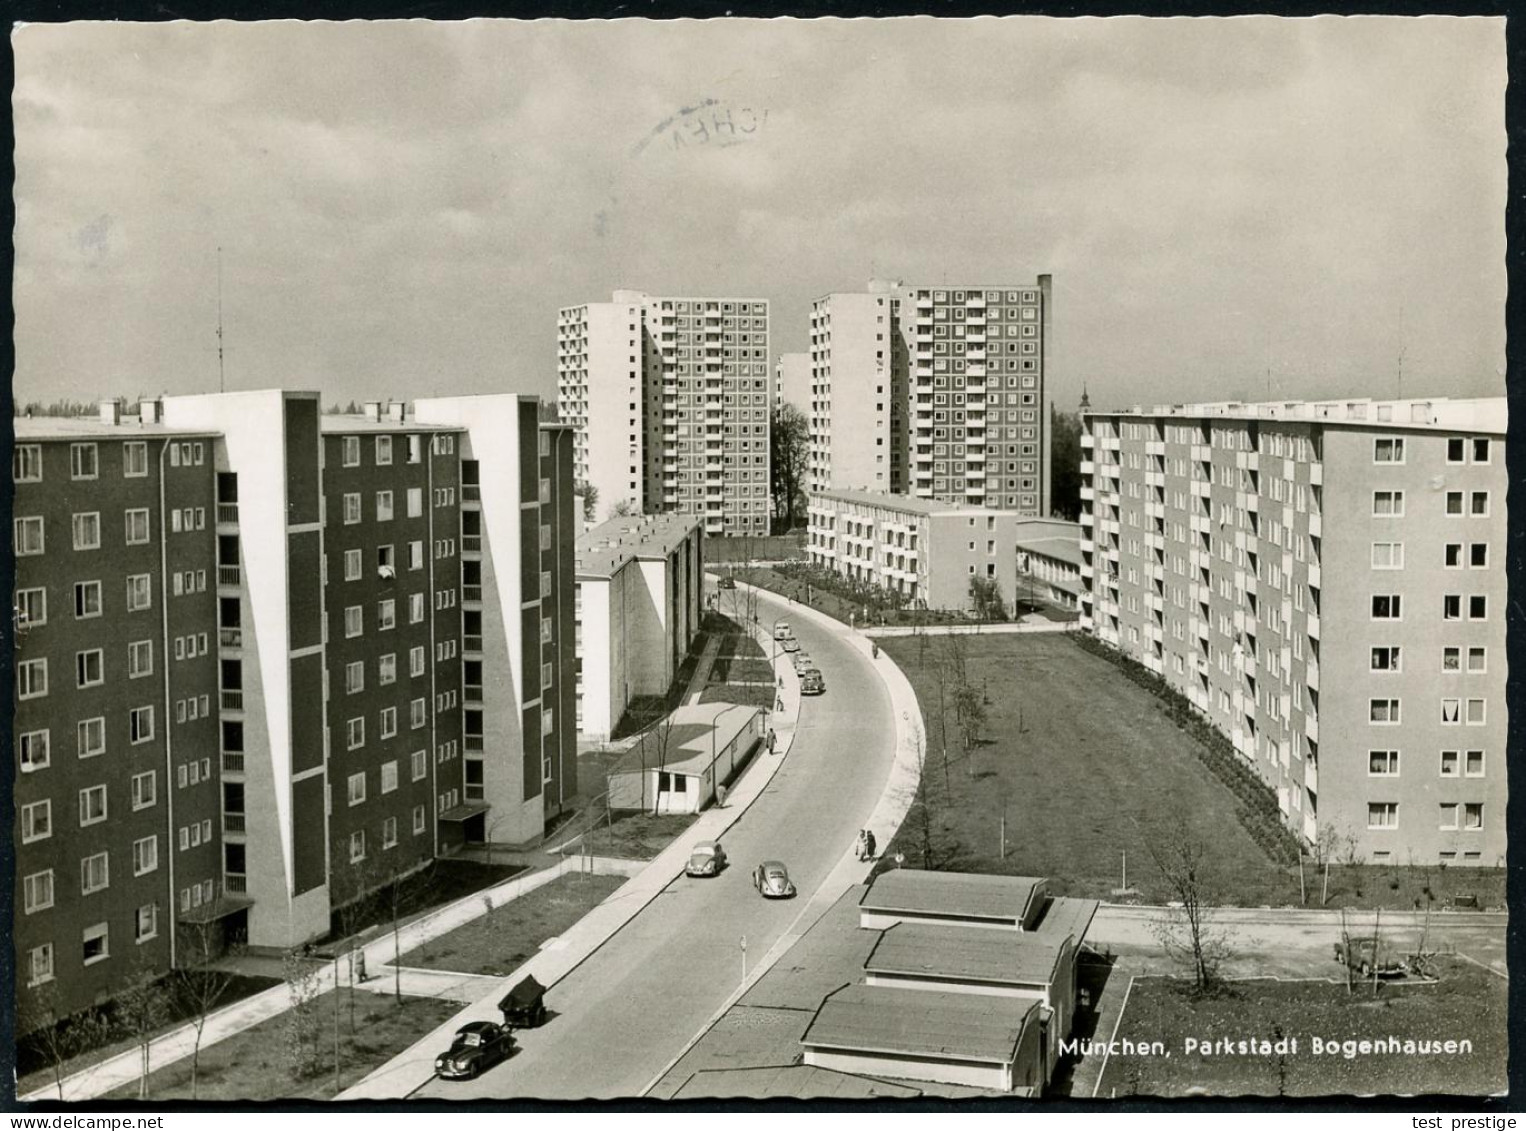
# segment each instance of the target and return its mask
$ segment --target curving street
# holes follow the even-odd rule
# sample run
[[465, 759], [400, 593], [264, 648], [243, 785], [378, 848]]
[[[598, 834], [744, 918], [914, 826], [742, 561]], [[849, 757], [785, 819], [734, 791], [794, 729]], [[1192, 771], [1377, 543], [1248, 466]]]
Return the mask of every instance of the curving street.
[[[547, 993], [546, 1004], [553, 1015], [544, 1028], [516, 1033], [521, 1045], [511, 1058], [474, 1081], [432, 1080], [415, 1095], [444, 1099], [516, 1097], [607, 1098], [636, 1096], [701, 1029], [742, 980], [741, 937], [746, 936], [748, 962], [757, 962], [791, 924], [867, 822], [887, 782], [894, 755], [894, 719], [888, 695], [867, 659], [846, 642], [845, 633], [790, 614], [789, 604], [761, 593], [756, 604], [759, 623], [766, 627], [783, 617], [824, 674], [827, 694], [803, 700], [794, 745], [770, 785], [723, 838], [731, 866], [714, 880], [676, 879], [619, 932]], [[750, 886], [750, 870], [764, 858], [779, 858], [787, 864], [800, 894], [793, 900], [766, 901]]]

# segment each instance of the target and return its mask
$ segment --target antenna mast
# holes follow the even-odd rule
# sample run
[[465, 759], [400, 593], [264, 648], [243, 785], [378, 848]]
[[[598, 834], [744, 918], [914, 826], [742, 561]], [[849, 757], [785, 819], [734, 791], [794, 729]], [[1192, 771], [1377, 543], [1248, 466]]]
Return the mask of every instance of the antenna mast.
[[222, 260], [222, 248], [220, 244], [217, 249], [218, 253], [218, 321], [216, 333], [218, 342], [219, 382], [219, 392], [225, 392], [224, 352], [223, 343], [224, 334], [223, 319], [223, 283]]

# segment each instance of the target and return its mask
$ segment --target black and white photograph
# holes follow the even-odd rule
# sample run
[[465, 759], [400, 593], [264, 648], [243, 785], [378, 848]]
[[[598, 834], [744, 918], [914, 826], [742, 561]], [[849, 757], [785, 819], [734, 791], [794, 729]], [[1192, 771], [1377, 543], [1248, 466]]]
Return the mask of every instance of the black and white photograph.
[[645, 18], [619, 18], [70, 20], [15, 22], [12, 447], [12, 931], [14, 1112], [212, 1113], [232, 1104], [380, 1119], [611, 1099], [677, 1113], [815, 1100], [822, 1110], [1126, 1111], [1229, 1098], [1268, 1112], [1311, 1101], [1507, 1105], [1507, 61], [1505, 16]]

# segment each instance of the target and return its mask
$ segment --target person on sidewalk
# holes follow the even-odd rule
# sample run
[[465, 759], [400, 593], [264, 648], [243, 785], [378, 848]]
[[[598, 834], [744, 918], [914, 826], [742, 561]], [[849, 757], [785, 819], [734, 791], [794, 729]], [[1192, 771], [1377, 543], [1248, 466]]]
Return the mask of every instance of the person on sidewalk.
[[863, 833], [865, 860], [874, 860], [876, 851], [876, 840], [872, 831], [866, 828]]

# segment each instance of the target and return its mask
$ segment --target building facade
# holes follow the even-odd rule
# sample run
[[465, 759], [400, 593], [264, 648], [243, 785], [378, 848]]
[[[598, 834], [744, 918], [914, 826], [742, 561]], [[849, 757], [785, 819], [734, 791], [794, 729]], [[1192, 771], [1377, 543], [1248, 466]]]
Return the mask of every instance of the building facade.
[[811, 316], [809, 425], [810, 435], [806, 488], [810, 494], [842, 488], [898, 493], [906, 493], [904, 428], [908, 371], [906, 341], [898, 324], [901, 299], [895, 283], [871, 283], [868, 293], [831, 293], [814, 302]]
[[1078, 610], [1084, 587], [1081, 574], [1080, 529], [1079, 523], [1056, 519], [1024, 519], [1016, 524], [1017, 573], [1019, 594], [1028, 600], [1047, 600], [1068, 610]]
[[808, 420], [811, 409], [811, 355], [807, 353], [783, 353], [778, 356], [775, 366], [775, 380], [773, 392], [773, 407], [777, 409], [785, 404], [794, 405]]
[[558, 322], [558, 407], [561, 419], [574, 426], [577, 474], [598, 490], [597, 518], [608, 518], [622, 501], [644, 513], [677, 512], [700, 515], [706, 534], [767, 535], [771, 511], [769, 468], [771, 392], [768, 302], [760, 299], [650, 296], [640, 292], [619, 291], [611, 302], [562, 309]]
[[1311, 842], [1322, 836], [1350, 839], [1367, 861], [1499, 866], [1505, 852], [1505, 465], [1506, 406], [1503, 400], [1188, 405], [1090, 414], [1083, 418], [1082, 626], [1162, 676], [1217, 726], [1276, 793], [1287, 823]]
[[578, 733], [596, 741], [608, 740], [635, 696], [666, 695], [699, 629], [703, 613], [703, 538], [699, 519], [691, 514], [615, 517], [579, 537], [576, 546], [576, 716]]
[[[285, 948], [327, 933], [335, 907], [469, 840], [530, 840], [576, 788], [572, 645], [572, 431], [537, 425], [535, 399], [512, 396], [435, 400], [411, 419], [399, 404], [354, 417], [322, 417], [316, 394], [278, 390], [146, 401], [134, 418], [110, 402], [99, 419], [16, 422], [17, 876], [24, 891], [14, 919], [22, 1011], [71, 1013], [108, 997], [139, 971], [161, 972], [231, 940]], [[481, 609], [508, 610], [516, 648], [486, 655]], [[478, 460], [472, 432], [486, 421], [491, 461]]]
[[902, 595], [913, 608], [960, 609], [973, 607], [972, 585], [976, 579], [994, 584], [1005, 606], [1010, 607], [1016, 584], [1015, 530], [1019, 515], [983, 507], [865, 491], [835, 490], [811, 495], [808, 512], [807, 553], [811, 562], [849, 578]]

